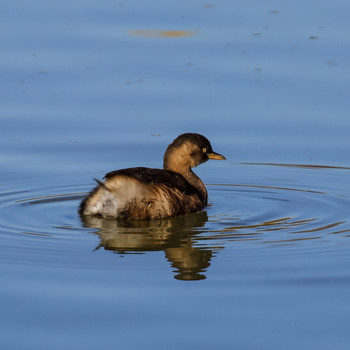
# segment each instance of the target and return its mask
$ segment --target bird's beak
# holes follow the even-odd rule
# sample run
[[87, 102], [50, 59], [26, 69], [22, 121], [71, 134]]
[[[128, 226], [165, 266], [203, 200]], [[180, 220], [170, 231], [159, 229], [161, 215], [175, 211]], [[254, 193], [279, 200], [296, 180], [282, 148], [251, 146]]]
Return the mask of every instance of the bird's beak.
[[226, 160], [226, 158], [222, 155], [218, 153], [214, 152], [210, 152], [212, 153], [207, 153], [207, 154], [209, 158], [209, 159], [222, 160]]

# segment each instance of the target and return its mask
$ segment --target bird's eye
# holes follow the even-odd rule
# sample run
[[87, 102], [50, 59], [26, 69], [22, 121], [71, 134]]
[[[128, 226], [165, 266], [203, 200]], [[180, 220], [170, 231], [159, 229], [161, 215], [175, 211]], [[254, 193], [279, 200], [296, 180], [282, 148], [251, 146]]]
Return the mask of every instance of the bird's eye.
[[205, 147], [202, 149], [203, 153], [206, 153], [207, 151], [207, 149]]

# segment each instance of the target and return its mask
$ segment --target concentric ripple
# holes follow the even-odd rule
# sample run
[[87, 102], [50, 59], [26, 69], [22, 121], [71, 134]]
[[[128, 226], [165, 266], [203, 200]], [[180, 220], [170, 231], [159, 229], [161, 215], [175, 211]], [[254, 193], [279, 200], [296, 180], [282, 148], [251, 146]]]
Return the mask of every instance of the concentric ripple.
[[[145, 253], [151, 251], [164, 251], [167, 259], [178, 272], [178, 279], [199, 279], [203, 277], [201, 273], [209, 264], [214, 252], [229, 248], [238, 243], [293, 246], [312, 241], [325, 242], [350, 237], [349, 211], [350, 201], [344, 185], [349, 169], [322, 169], [323, 173], [317, 168], [294, 167], [290, 174], [290, 167], [284, 167], [282, 171], [274, 172], [265, 165], [259, 172], [259, 165], [255, 165], [254, 177], [231, 183], [207, 184], [210, 199], [208, 208], [204, 212], [165, 220], [144, 222], [122, 222], [92, 218], [80, 218], [77, 213], [79, 203], [91, 186], [76, 185], [72, 182], [62, 186], [45, 183], [45, 186], [33, 186], [29, 183], [23, 184], [19, 190], [11, 190], [11, 184], [0, 193], [1, 220], [0, 224], [1, 258], [2, 263], [16, 262], [22, 264], [86, 265], [92, 264], [91, 255], [103, 256], [112, 251], [120, 254], [135, 253]], [[99, 262], [103, 268], [105, 263], [102, 258]], [[227, 179], [233, 175], [224, 175]], [[254, 165], [239, 165], [243, 167]], [[96, 268], [96, 258], [93, 263]]]
[[321, 191], [309, 190], [303, 190], [298, 188], [232, 184], [208, 185], [209, 190], [212, 186], [213, 207], [220, 201], [224, 205], [227, 211], [223, 213], [219, 213], [211, 216], [203, 236], [221, 241], [228, 240], [253, 240], [264, 243], [279, 244], [291, 244], [307, 240], [327, 240], [329, 234], [341, 234], [347, 236], [350, 231], [350, 226], [348, 222], [348, 210], [350, 206], [350, 201], [346, 198], [329, 194]]

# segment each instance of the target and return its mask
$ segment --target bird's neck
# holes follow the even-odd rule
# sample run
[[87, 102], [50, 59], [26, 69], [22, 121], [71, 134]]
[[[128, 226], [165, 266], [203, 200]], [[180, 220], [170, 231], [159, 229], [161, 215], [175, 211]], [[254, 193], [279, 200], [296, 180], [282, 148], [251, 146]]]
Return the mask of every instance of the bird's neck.
[[171, 170], [180, 173], [192, 186], [196, 188], [205, 203], [206, 205], [207, 203], [207, 197], [208, 197], [206, 188], [202, 180], [194, 173], [190, 167], [164, 167], [164, 169]]

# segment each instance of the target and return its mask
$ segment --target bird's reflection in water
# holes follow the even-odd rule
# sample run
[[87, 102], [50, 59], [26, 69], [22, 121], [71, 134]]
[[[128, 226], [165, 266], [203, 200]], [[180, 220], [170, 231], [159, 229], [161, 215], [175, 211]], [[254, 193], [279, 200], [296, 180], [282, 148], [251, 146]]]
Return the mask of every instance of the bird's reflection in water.
[[102, 247], [107, 250], [111, 250], [122, 254], [164, 250], [167, 259], [175, 269], [175, 278], [181, 280], [198, 280], [207, 278], [203, 273], [210, 264], [212, 253], [210, 249], [197, 247], [193, 246], [193, 237], [201, 232], [199, 228], [203, 227], [208, 220], [206, 211], [193, 214], [185, 215], [162, 220], [144, 221], [125, 221], [111, 220], [93, 217], [82, 217], [84, 226], [98, 229], [97, 233], [100, 238], [100, 244], [97, 249]]

